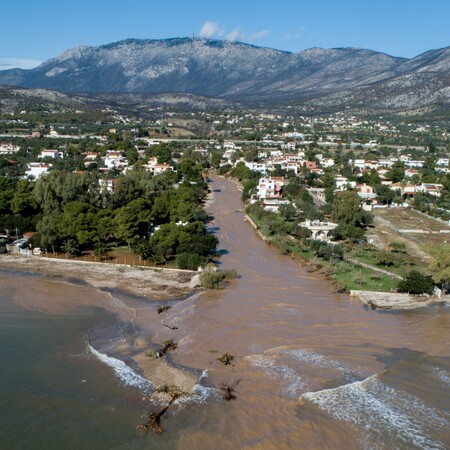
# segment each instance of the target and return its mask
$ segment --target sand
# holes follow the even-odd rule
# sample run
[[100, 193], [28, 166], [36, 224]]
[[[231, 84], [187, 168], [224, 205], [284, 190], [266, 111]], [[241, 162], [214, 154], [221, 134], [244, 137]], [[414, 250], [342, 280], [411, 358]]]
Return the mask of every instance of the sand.
[[0, 269], [5, 269], [42, 274], [53, 277], [61, 277], [71, 280], [81, 280], [95, 288], [102, 288], [117, 289], [135, 295], [153, 300], [163, 300], [187, 295], [200, 286], [200, 278], [198, 273], [190, 271], [163, 268], [159, 269], [136, 266], [130, 266], [107, 263], [98, 263], [73, 260], [57, 259], [33, 256], [0, 255]]
[[351, 291], [351, 296], [358, 298], [372, 309], [395, 310], [407, 310], [432, 306], [449, 304], [450, 300], [450, 296], [442, 296], [441, 298], [430, 296], [418, 296], [400, 293], [377, 292], [373, 291]]
[[133, 357], [143, 372], [145, 378], [152, 381], [156, 387], [163, 385], [176, 386], [184, 392], [191, 394], [193, 391], [194, 387], [198, 382], [198, 378], [192, 373], [182, 369], [170, 365], [162, 358], [151, 357], [145, 356], [145, 351]]

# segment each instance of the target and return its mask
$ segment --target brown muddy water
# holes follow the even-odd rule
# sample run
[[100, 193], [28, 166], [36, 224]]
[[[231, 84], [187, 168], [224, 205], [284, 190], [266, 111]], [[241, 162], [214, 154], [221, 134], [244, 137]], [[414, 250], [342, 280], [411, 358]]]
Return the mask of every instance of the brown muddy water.
[[[111, 295], [82, 286], [65, 286], [64, 290], [93, 296], [95, 309], [58, 316], [68, 331], [54, 353], [60, 356], [66, 347], [77, 357], [61, 363], [49, 349], [44, 354], [47, 361], [40, 375], [66, 381], [54, 393], [48, 385], [36, 387], [30, 396], [41, 415], [16, 410], [18, 418], [32, 416], [46, 432], [44, 441], [49, 449], [63, 445], [68, 448], [285, 449], [450, 449], [450, 310], [446, 306], [406, 312], [379, 312], [366, 309], [359, 301], [333, 293], [329, 282], [261, 241], [245, 221], [239, 191], [233, 182], [216, 176], [210, 184], [215, 196], [207, 209], [215, 218], [210, 228], [220, 239], [220, 267], [236, 269], [241, 277], [224, 290], [203, 292], [182, 301], [173, 301], [171, 309], [159, 315], [155, 311], [155, 306], [141, 299], [115, 294], [110, 308]], [[197, 395], [173, 406], [162, 422], [165, 431], [160, 437], [153, 434], [142, 437], [134, 430], [152, 385], [141, 377], [132, 359], [133, 354], [168, 340], [178, 341], [179, 348], [167, 357], [174, 365], [190, 369], [198, 378]], [[28, 444], [36, 441], [20, 436], [20, 422], [11, 421], [12, 432], [0, 434], [0, 441], [9, 443], [9, 448], [44, 448]], [[43, 303], [50, 283], [53, 298], [67, 294], [55, 293], [54, 281], [37, 278], [19, 278]], [[17, 280], [5, 276], [0, 294], [31, 310], [20, 298]], [[33, 336], [46, 335], [46, 349], [53, 348], [46, 317], [33, 313]], [[216, 387], [222, 382], [237, 383], [237, 399], [225, 403]], [[18, 391], [13, 379], [1, 398], [0, 415], [14, 403], [4, 401]], [[233, 365], [224, 366], [216, 358], [226, 352], [234, 355]], [[19, 313], [4, 310], [9, 324]], [[6, 279], [18, 291], [13, 295], [6, 288]], [[12, 346], [9, 334], [1, 348]], [[59, 410], [76, 417], [71, 422]], [[47, 331], [35, 331], [36, 322]], [[10, 359], [20, 350], [6, 352]], [[38, 359], [39, 351], [35, 347], [33, 361]], [[29, 329], [21, 322], [21, 333]], [[93, 349], [88, 351], [87, 335]], [[73, 432], [80, 437], [74, 443]], [[163, 324], [179, 328], [171, 330]], [[62, 336], [58, 327], [55, 335]]]

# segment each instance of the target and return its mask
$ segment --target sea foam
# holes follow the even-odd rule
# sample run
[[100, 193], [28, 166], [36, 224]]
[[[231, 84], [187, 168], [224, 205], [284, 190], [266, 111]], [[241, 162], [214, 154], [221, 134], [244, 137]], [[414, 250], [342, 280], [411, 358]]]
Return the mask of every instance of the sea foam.
[[435, 429], [445, 430], [450, 424], [433, 409], [429, 407], [419, 399], [403, 391], [398, 390], [382, 382], [377, 375], [373, 375], [363, 380], [343, 385], [336, 388], [303, 394], [300, 398], [316, 405], [327, 412], [333, 418], [351, 423], [365, 430], [368, 440], [364, 445], [368, 448], [387, 448], [414, 447], [430, 449], [445, 449], [444, 444], [429, 437]]
[[138, 388], [147, 393], [154, 390], [155, 386], [152, 382], [144, 378], [133, 370], [131, 367], [121, 360], [111, 357], [98, 351], [89, 344], [88, 343], [88, 348], [91, 353], [113, 370], [116, 375], [121, 381], [124, 385], [128, 386], [132, 386]]

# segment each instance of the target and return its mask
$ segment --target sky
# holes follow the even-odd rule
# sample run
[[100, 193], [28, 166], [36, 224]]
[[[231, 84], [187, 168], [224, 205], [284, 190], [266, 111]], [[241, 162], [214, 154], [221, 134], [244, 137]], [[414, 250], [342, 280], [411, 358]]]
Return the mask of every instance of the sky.
[[97, 46], [129, 38], [148, 39], [160, 39], [191, 36], [222, 39], [245, 42], [260, 46], [295, 52], [314, 47], [328, 48], [345, 47], [359, 47], [410, 58], [429, 50], [450, 46], [450, 0], [218, 0], [23, 0], [9, 1], [3, 0], [0, 10], [0, 71], [14, 67], [31, 68], [46, 60], [57, 56], [67, 49], [82, 45]]

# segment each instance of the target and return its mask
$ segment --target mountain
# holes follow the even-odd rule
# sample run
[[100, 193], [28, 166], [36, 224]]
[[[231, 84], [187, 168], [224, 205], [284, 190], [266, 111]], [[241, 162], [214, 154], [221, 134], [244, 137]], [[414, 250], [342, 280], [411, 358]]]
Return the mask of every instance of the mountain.
[[18, 88], [0, 84], [0, 113], [13, 113], [18, 110], [63, 112], [72, 111], [96, 111], [100, 110], [113, 111], [122, 114], [129, 114], [147, 118], [159, 115], [158, 110], [163, 109], [186, 112], [211, 110], [238, 109], [242, 106], [239, 103], [224, 99], [220, 99], [190, 94], [177, 93], [173, 94], [147, 94], [113, 93], [93, 94], [89, 96], [84, 95], [66, 94], [42, 88]]
[[294, 102], [307, 102], [312, 105], [327, 107], [350, 104], [356, 107], [367, 107], [377, 109], [398, 109], [450, 104], [450, 47], [430, 51], [411, 59], [395, 57], [369, 50], [356, 48], [323, 49], [315, 48], [297, 53], [293, 53], [236, 42], [195, 38], [176, 38], [161, 40], [127, 40], [97, 47], [84, 46], [69, 50], [31, 70], [16, 69], [0, 71], [0, 83], [16, 86], [50, 89], [68, 93], [127, 93], [138, 94], [183, 93], [263, 104]]

